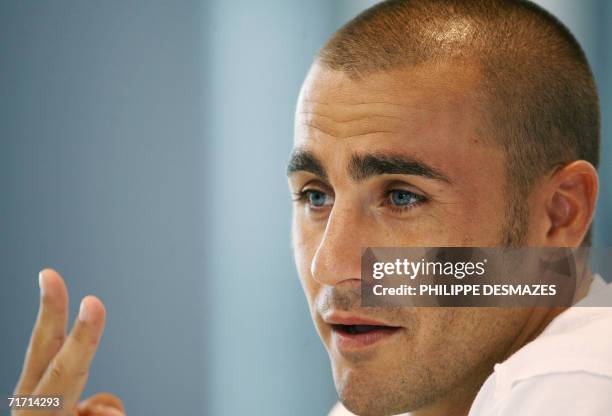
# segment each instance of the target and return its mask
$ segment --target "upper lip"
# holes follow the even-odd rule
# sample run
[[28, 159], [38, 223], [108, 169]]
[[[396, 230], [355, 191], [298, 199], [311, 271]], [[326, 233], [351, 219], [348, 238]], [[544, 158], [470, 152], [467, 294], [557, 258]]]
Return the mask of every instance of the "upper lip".
[[362, 317], [354, 315], [348, 315], [333, 313], [324, 317], [323, 319], [327, 324], [334, 325], [362, 325], [383, 326], [387, 326], [392, 327], [393, 325], [380, 321], [375, 320], [370, 318]]

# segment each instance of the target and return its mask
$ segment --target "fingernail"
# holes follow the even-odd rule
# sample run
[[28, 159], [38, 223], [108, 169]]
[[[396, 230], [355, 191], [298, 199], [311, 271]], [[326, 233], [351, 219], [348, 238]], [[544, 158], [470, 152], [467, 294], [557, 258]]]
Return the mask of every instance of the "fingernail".
[[41, 270], [38, 275], [38, 282], [40, 290], [40, 295], [42, 296], [44, 293], [43, 280], [42, 282], [43, 277], [43, 273]]
[[84, 300], [82, 300], [80, 306], [78, 317], [80, 321], [85, 322], [87, 322], [89, 319], [89, 312], [87, 308], [86, 304]]

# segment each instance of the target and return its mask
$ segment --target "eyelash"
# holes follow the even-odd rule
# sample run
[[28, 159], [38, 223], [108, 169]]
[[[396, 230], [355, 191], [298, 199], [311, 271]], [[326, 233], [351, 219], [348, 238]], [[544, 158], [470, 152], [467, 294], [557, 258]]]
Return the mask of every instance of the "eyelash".
[[[402, 189], [391, 189], [385, 192], [384, 205], [388, 207], [392, 212], [398, 213], [402, 213], [414, 208], [418, 206], [427, 201], [426, 197], [420, 194], [410, 191]], [[391, 203], [390, 199], [393, 192], [404, 192], [410, 194], [417, 200], [409, 205], [399, 206]]]
[[317, 192], [328, 195], [325, 191], [323, 191], [316, 189], [305, 189], [299, 192], [293, 192], [293, 201], [296, 202], [307, 202], [307, 201], [309, 194]]
[[[427, 201], [426, 197], [420, 194], [402, 189], [391, 189], [384, 192], [384, 200], [383, 205], [388, 207], [393, 213], [401, 213], [416, 207]], [[416, 200], [415, 202], [409, 205], [399, 206], [391, 203], [390, 199], [393, 192], [405, 192], [411, 194]], [[308, 203], [308, 197], [310, 193], [317, 192], [326, 194], [326, 192], [316, 189], [305, 189], [301, 191], [293, 193], [293, 201], [304, 203]], [[319, 209], [323, 207], [310, 207], [313, 209]]]
[[292, 201], [297, 202], [304, 202], [306, 198], [307, 194], [307, 191], [302, 191], [298, 192], [292, 192], [293, 197], [292, 200]]

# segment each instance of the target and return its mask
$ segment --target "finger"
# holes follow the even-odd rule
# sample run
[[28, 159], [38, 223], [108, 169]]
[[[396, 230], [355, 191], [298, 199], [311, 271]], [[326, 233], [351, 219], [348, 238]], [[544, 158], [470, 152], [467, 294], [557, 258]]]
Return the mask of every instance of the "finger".
[[86, 382], [90, 365], [102, 335], [105, 321], [105, 310], [101, 301], [93, 296], [87, 296], [82, 300], [78, 316], [71, 332], [60, 350], [51, 362], [44, 374], [39, 385], [36, 389], [36, 394], [51, 395], [62, 395], [64, 399], [63, 405], [65, 410], [73, 410], [81, 394]]
[[79, 410], [77, 414], [79, 416], [125, 416], [125, 413], [113, 407], [102, 405], [95, 405], [97, 406], [90, 407], [83, 411]]
[[102, 392], [90, 397], [80, 402], [77, 407], [80, 416], [82, 411], [84, 412], [97, 406], [113, 407], [121, 412], [125, 412], [124, 407], [120, 399], [116, 396], [110, 393], [106, 393]]
[[68, 294], [63, 280], [57, 272], [51, 269], [46, 269], [39, 272], [40, 298], [40, 304], [37, 319], [33, 329], [20, 378], [15, 389], [15, 394], [28, 394], [34, 390], [52, 359], [60, 349], [66, 336], [66, 330], [68, 315]]

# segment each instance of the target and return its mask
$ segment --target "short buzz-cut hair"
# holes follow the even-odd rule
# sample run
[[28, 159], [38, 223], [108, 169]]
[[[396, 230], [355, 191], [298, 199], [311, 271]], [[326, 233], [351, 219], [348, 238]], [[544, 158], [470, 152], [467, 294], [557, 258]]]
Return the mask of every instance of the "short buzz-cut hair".
[[[511, 199], [520, 200], [517, 195], [527, 195], [539, 178], [555, 168], [574, 160], [587, 160], [597, 169], [599, 160], [600, 126], [599, 106], [595, 83], [585, 55], [579, 44], [567, 28], [546, 10], [526, 0], [388, 0], [377, 4], [361, 13], [337, 31], [319, 52], [315, 60], [324, 67], [344, 72], [354, 79], [359, 79], [371, 73], [411, 67], [430, 62], [454, 62], [474, 65], [480, 75], [478, 87], [490, 136], [503, 146], [506, 157], [507, 185]], [[525, 215], [525, 209], [511, 203], [508, 215]], [[582, 244], [591, 245], [590, 229]], [[517, 230], [518, 235], [526, 230]]]

